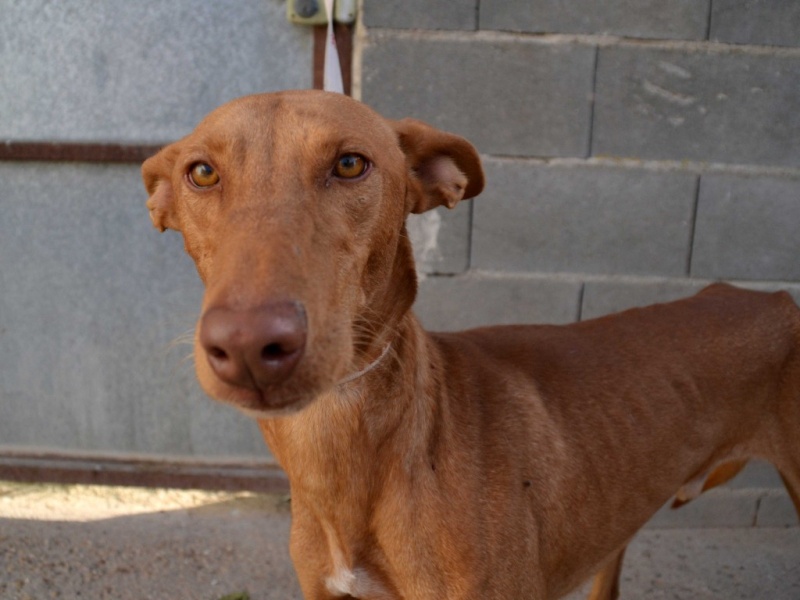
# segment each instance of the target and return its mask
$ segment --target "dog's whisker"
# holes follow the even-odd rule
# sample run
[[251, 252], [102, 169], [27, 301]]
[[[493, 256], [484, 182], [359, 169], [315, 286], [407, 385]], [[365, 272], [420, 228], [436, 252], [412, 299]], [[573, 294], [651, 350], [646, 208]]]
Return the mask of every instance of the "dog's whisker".
[[179, 346], [188, 345], [193, 345], [195, 338], [195, 332], [194, 328], [193, 328], [178, 335], [170, 341], [167, 345], [168, 349], [171, 350]]
[[183, 366], [189, 364], [193, 364], [195, 359], [195, 354], [194, 352], [190, 352], [190, 353], [182, 357], [179, 361], [179, 365]]

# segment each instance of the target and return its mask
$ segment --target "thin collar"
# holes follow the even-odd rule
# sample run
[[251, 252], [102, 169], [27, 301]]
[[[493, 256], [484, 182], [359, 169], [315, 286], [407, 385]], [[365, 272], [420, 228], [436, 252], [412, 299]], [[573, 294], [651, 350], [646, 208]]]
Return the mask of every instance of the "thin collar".
[[374, 369], [385, 357], [388, 353], [391, 346], [391, 341], [384, 348], [380, 355], [371, 363], [363, 369], [346, 377], [337, 383], [336, 386], [345, 384], [355, 380]]

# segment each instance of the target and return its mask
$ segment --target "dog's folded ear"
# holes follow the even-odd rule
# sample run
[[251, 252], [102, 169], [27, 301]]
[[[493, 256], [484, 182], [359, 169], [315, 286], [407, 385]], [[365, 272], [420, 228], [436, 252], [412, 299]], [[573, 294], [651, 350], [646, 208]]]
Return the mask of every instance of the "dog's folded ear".
[[151, 220], [154, 226], [162, 232], [167, 229], [178, 229], [173, 210], [173, 188], [171, 178], [174, 159], [174, 153], [172, 148], [168, 146], [144, 162], [142, 168], [142, 175], [145, 187], [150, 196], [146, 204], [149, 211]]
[[415, 119], [404, 119], [391, 123], [398, 136], [400, 147], [406, 156], [411, 174], [409, 201], [412, 205], [406, 208], [412, 213], [421, 213], [440, 206], [454, 207], [460, 200], [475, 197], [484, 189], [484, 175], [480, 159], [476, 150], [465, 138], [439, 130]]

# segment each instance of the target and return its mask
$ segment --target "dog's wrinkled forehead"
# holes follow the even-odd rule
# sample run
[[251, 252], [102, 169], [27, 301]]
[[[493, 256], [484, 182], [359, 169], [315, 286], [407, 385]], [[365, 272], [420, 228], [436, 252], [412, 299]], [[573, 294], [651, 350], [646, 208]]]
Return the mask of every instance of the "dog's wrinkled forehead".
[[305, 144], [341, 145], [354, 144], [375, 148], [397, 146], [397, 138], [394, 131], [385, 119], [365, 105], [344, 95], [310, 90], [248, 96], [232, 101], [211, 112], [198, 126], [193, 134], [207, 141], [225, 141], [233, 144], [238, 139], [246, 139], [252, 145], [255, 140], [277, 149], [282, 145], [296, 147]]

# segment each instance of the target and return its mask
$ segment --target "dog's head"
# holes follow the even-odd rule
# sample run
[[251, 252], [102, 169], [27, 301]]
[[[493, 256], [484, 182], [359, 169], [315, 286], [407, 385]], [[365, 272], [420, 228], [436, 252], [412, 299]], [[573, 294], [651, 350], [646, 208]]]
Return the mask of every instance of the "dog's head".
[[143, 179], [150, 197], [147, 204], [155, 228], [180, 230], [206, 289], [195, 341], [196, 372], [206, 393], [260, 417], [300, 408], [375, 358], [413, 302], [417, 289], [411, 248], [405, 230], [405, 217], [444, 205], [453, 208], [460, 200], [478, 195], [484, 183], [478, 154], [467, 141], [414, 120], [388, 121], [357, 101], [338, 94], [307, 91], [249, 96], [224, 105], [205, 118], [192, 134], [166, 147], [143, 164]]

